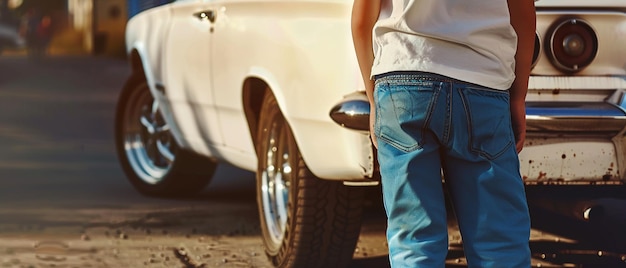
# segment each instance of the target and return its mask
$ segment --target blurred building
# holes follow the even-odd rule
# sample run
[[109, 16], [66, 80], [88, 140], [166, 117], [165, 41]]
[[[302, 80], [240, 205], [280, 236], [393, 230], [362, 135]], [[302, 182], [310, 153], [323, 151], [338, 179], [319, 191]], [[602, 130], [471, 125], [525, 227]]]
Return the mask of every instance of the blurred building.
[[[28, 10], [34, 8], [44, 9], [46, 13], [53, 15], [55, 23], [55, 34], [50, 49], [53, 54], [92, 54], [116, 56], [123, 56], [125, 49], [124, 37], [126, 23], [131, 17], [147, 9], [172, 2], [174, 0], [0, 0], [0, 20], [6, 19], [9, 13], [16, 14], [24, 13]], [[51, 2], [58, 2], [61, 4], [51, 5]]]
[[94, 0], [94, 9], [93, 13], [94, 31], [93, 41], [94, 39], [93, 52], [96, 54], [119, 55], [124, 55], [125, 46], [124, 39], [126, 22], [128, 21], [127, 0]]
[[92, 51], [96, 54], [119, 55], [124, 55], [125, 47], [124, 39], [126, 22], [133, 16], [147, 9], [172, 2], [174, 0], [78, 0], [81, 1], [93, 1], [93, 20], [94, 24], [93, 29], [93, 42]]

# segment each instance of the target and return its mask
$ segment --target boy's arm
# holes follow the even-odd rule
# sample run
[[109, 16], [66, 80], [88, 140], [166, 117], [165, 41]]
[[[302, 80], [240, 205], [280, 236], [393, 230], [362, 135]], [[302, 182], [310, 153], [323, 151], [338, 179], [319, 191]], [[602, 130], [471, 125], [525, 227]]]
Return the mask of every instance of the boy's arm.
[[371, 70], [374, 60], [372, 38], [372, 33], [373, 27], [378, 18], [380, 9], [381, 0], [355, 0], [353, 4], [351, 23], [352, 35], [356, 54], [359, 66], [364, 83], [367, 96], [370, 103], [370, 136], [375, 147], [377, 147], [377, 143], [373, 131], [373, 127], [375, 111], [375, 107], [373, 97], [374, 81], [370, 79]]
[[515, 30], [518, 37], [517, 52], [515, 56], [515, 73], [516, 77], [510, 89], [511, 102], [510, 104], [511, 108], [512, 124], [515, 136], [517, 152], [520, 152], [523, 148], [526, 133], [526, 123], [525, 100], [528, 88], [528, 81], [531, 69], [532, 60], [536, 27], [536, 16], [534, 2], [533, 0], [508, 0], [511, 24]]

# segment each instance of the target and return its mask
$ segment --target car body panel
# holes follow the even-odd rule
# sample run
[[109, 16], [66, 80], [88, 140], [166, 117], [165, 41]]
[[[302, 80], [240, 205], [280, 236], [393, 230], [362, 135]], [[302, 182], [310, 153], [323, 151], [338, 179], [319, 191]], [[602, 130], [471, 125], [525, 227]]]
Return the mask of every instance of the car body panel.
[[[360, 78], [353, 53], [348, 53], [352, 48], [348, 22], [345, 18], [350, 13], [351, 3], [342, 1], [214, 1], [217, 12], [214, 35], [216, 40], [212, 62], [217, 65], [213, 77], [216, 101], [220, 111], [220, 116], [225, 137], [225, 146], [252, 154], [254, 150], [248, 131], [248, 125], [241, 110], [242, 96], [241, 87], [244, 80], [253, 77], [265, 81], [278, 101], [280, 108], [291, 127], [307, 165], [318, 176], [324, 178], [363, 178], [365, 169], [356, 165], [351, 152], [359, 146], [363, 135], [346, 132], [331, 121], [326, 110], [320, 107], [329, 107], [344, 94], [358, 88]], [[346, 150], [346, 145], [354, 148]], [[370, 168], [366, 173], [372, 173]]]
[[[626, 1], [582, 1], [540, 0], [536, 2], [537, 12], [537, 33], [541, 41], [541, 52], [538, 60], [532, 71], [526, 100], [528, 127], [526, 145], [520, 156], [520, 170], [527, 184], [584, 184], [623, 184], [623, 175], [626, 170], [624, 159], [626, 151], [623, 145], [623, 130], [626, 125], [623, 98], [626, 87], [626, 26]], [[571, 73], [561, 71], [551, 62], [548, 50], [553, 27], [557, 24], [572, 19], [580, 20], [589, 24], [597, 36], [598, 48], [597, 53], [590, 65], [581, 70]], [[579, 110], [572, 108], [568, 115], [556, 115], [550, 118], [539, 116], [530, 111], [536, 106], [556, 106], [566, 110], [578, 104], [612, 106], [615, 113], [608, 116], [597, 110]], [[584, 125], [574, 126], [555, 122], [559, 120], [573, 124], [572, 117], [582, 120], [588, 118]], [[600, 131], [610, 124], [612, 131]], [[542, 128], [535, 127], [535, 122], [539, 122]], [[549, 119], [553, 122], [540, 123]]]
[[166, 91], [165, 95], [173, 107], [172, 111], [176, 117], [179, 124], [184, 133], [185, 140], [194, 147], [204, 147], [222, 144], [222, 129], [213, 126], [219, 125], [218, 112], [215, 108], [212, 79], [210, 75], [213, 71], [211, 57], [213, 36], [211, 33], [212, 25], [199, 15], [213, 7], [208, 3], [198, 3], [189, 1], [170, 6], [171, 18], [165, 42], [163, 73], [163, 83]]
[[[243, 108], [243, 85], [247, 79], [260, 79], [269, 86], [293, 132], [305, 161], [313, 173], [321, 178], [341, 180], [360, 180], [373, 175], [372, 152], [367, 136], [339, 127], [328, 117], [328, 108], [344, 95], [362, 87], [352, 47], [348, 16], [351, 10], [351, 1], [216, 1], [186, 0], [169, 4], [135, 16], [129, 23], [127, 41], [128, 52], [136, 50], [151, 60], [144, 60], [147, 79], [154, 94], [162, 101], [166, 121], [172, 126], [173, 134], [182, 146], [197, 152], [226, 160], [237, 166], [250, 170], [256, 170], [256, 153]], [[184, 10], [192, 17], [193, 13], [205, 10], [216, 11], [216, 22], [205, 21], [211, 41], [203, 40], [209, 43], [210, 56], [203, 55], [191, 60], [190, 51], [198, 51], [197, 44], [177, 47], [174, 42], [189, 43], [178, 30], [159, 25], [172, 23], [178, 16], [174, 10]], [[191, 63], [206, 67], [201, 79], [189, 77], [191, 70], [179, 65]], [[164, 46], [153, 45], [148, 50], [145, 43], [154, 43], [160, 38], [166, 41]], [[161, 84], [167, 93], [163, 94], [156, 88]], [[174, 57], [174, 50], [184, 56]], [[206, 87], [189, 86], [206, 83]], [[147, 25], [158, 19], [158, 25]]]
[[[145, 75], [155, 96], [163, 102], [166, 120], [172, 126], [173, 134], [183, 147], [224, 160], [237, 166], [253, 171], [257, 166], [254, 139], [250, 130], [252, 124], [246, 117], [244, 87], [251, 80], [262, 81], [277, 99], [278, 105], [293, 132], [303, 158], [313, 173], [323, 179], [358, 181], [375, 177], [374, 151], [365, 132], [344, 128], [330, 120], [329, 110], [346, 96], [363, 88], [352, 45], [349, 23], [352, 1], [278, 0], [272, 1], [250, 0], [180, 1], [139, 14], [129, 22], [127, 38], [128, 52], [137, 51], [144, 65]], [[538, 0], [537, 5], [537, 32], [542, 43], [540, 54], [529, 81], [528, 108], [529, 131], [525, 149], [520, 155], [520, 170], [527, 184], [621, 184], [626, 170], [626, 146], [623, 140], [626, 117], [624, 92], [626, 88], [626, 1]], [[571, 73], [556, 68], [546, 53], [550, 32], [555, 24], [572, 18], [589, 24], [598, 37], [598, 52], [590, 65]], [[192, 22], [184, 32], [171, 24], [177, 10]], [[595, 105], [614, 107], [615, 117], [596, 113], [598, 109], [582, 110], [568, 107], [591, 107]], [[199, 21], [192, 15], [202, 11], [211, 11], [214, 20]], [[551, 111], [567, 111], [549, 116], [532, 113], [546, 111], [544, 105]], [[597, 120], [588, 132], [580, 122], [593, 122]], [[165, 94], [157, 89], [163, 87]]]

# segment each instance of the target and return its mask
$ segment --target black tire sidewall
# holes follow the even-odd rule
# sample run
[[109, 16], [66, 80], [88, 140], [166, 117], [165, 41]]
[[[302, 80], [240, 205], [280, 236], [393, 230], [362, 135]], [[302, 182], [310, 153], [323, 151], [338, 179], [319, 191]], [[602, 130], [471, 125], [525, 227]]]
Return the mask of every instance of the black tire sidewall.
[[[151, 94], [145, 80], [141, 77], [131, 76], [127, 81], [119, 96], [116, 109], [114, 132], [117, 155], [121, 166], [128, 179], [135, 189], [144, 195], [156, 197], [188, 197], [199, 193], [209, 183], [217, 164], [214, 160], [183, 149], [178, 149], [175, 153], [176, 157], [171, 167], [159, 182], [154, 184], [147, 183], [138, 176], [130, 164], [125, 148], [125, 135], [124, 124], [126, 115], [126, 107], [133, 104], [129, 102], [134, 94]], [[145, 93], [137, 93], [138, 89], [146, 91]]]
[[[340, 267], [350, 261], [352, 257], [360, 229], [363, 195], [363, 188], [348, 188], [340, 182], [323, 180], [314, 176], [307, 166], [303, 159], [288, 123], [280, 111], [276, 99], [268, 90], [263, 103], [257, 135], [258, 169], [256, 174], [257, 184], [257, 201], [260, 217], [260, 221], [266, 253], [273, 264], [277, 267]], [[263, 209], [262, 196], [262, 179], [264, 166], [267, 162], [268, 130], [275, 120], [283, 120], [280, 124], [285, 137], [291, 170], [290, 183], [288, 197], [286, 229], [282, 242], [278, 245], [274, 244], [269, 233]], [[335, 210], [334, 206], [349, 204], [350, 208]], [[334, 235], [345, 231], [346, 235], [339, 237], [339, 242]], [[339, 227], [334, 223], [346, 223], [344, 227]], [[339, 211], [350, 211], [345, 214], [337, 214]]]

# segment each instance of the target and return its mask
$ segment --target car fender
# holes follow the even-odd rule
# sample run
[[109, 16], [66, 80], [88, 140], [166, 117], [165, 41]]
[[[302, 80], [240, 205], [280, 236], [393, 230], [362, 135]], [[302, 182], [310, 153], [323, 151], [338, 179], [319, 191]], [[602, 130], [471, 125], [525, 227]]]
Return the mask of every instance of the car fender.
[[[156, 93], [156, 84], [153, 71], [152, 70], [149, 58], [147, 55], [146, 49], [143, 43], [137, 42], [131, 47], [129, 55], [132, 55], [129, 57], [133, 57], [132, 54], [135, 53], [137, 54], [136, 59], [140, 62], [137, 62], [141, 65], [140, 69], [133, 66], [133, 75], [143, 75], [150, 90], [153, 96], [158, 96], [154, 93]], [[130, 64], [136, 64], [134, 61]], [[140, 71], [142, 73], [136, 73]]]
[[322, 120], [298, 116], [303, 108], [288, 101], [287, 90], [276, 77], [271, 70], [259, 66], [255, 66], [250, 68], [247, 74], [247, 78], [259, 79], [265, 83], [277, 101], [277, 105], [291, 129], [300, 150], [303, 158], [313, 173], [320, 178], [333, 180], [356, 181], [372, 177], [374, 170], [374, 152], [369, 139], [364, 133], [351, 130], [338, 126], [331, 121], [329, 117]]

